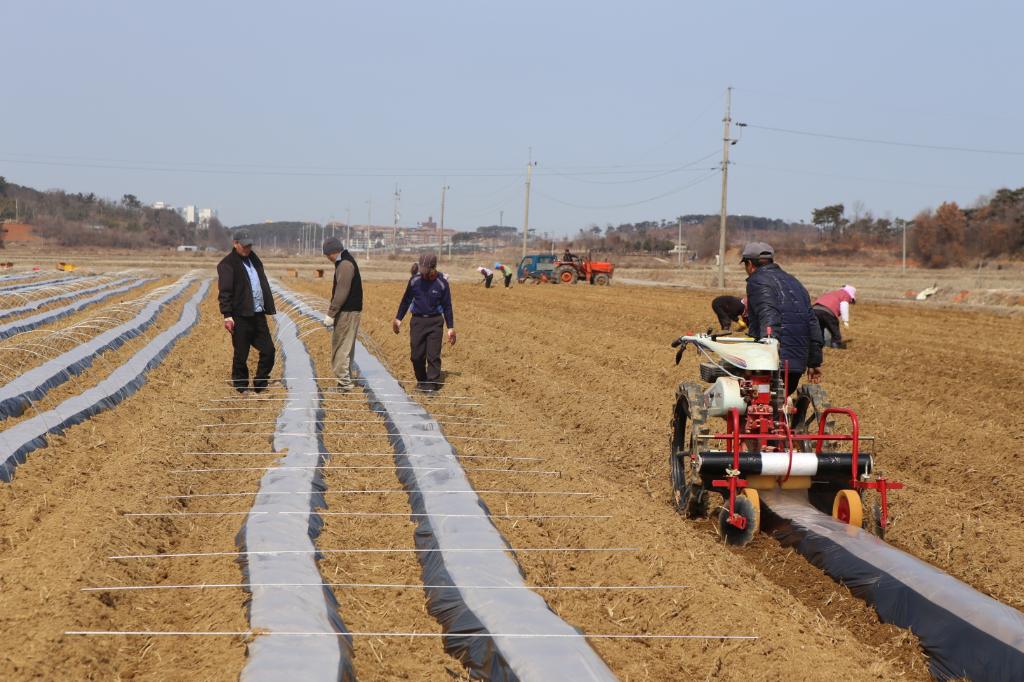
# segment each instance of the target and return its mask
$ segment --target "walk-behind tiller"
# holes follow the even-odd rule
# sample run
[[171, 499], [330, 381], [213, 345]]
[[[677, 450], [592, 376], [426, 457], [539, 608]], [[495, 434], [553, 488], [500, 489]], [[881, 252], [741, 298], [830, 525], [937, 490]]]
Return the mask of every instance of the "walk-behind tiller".
[[[728, 544], [743, 545], [752, 540], [760, 525], [760, 489], [807, 490], [810, 503], [826, 514], [883, 538], [888, 522], [888, 491], [904, 487], [875, 473], [871, 454], [861, 452], [861, 441], [872, 440], [860, 435], [858, 416], [852, 409], [829, 407], [824, 389], [818, 384], [804, 383], [787, 399], [786, 371], [780, 364], [777, 339], [756, 340], [709, 334], [685, 335], [673, 341], [678, 364], [687, 345], [693, 345], [706, 358], [700, 365], [700, 379], [712, 385], [705, 390], [698, 382], [683, 382], [678, 386], [672, 420], [671, 479], [675, 504], [679, 512], [692, 519], [708, 516], [711, 492], [722, 495], [724, 502], [718, 518], [722, 537]], [[726, 430], [712, 433], [708, 421], [712, 416], [724, 419]], [[849, 420], [850, 434], [834, 432], [837, 417]], [[724, 449], [711, 449], [715, 443], [724, 445]]]

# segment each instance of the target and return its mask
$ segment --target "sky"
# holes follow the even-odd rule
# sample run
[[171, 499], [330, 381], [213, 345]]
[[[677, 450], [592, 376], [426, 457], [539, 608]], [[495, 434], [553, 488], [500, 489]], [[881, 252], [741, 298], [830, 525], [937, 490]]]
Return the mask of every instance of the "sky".
[[727, 87], [732, 87], [733, 128], [728, 188], [729, 212], [808, 221], [814, 208], [840, 202], [881, 216], [907, 217], [951, 199], [966, 206], [999, 188], [1024, 186], [1024, 82], [1016, 72], [1024, 61], [1024, 3], [976, 1], [757, 2], [477, 0], [291, 2], [183, 0], [173, 2], [0, 0], [4, 64], [0, 102], [0, 175], [17, 184], [118, 197], [131, 192], [143, 201], [216, 208], [227, 226], [269, 220], [347, 221], [391, 225], [397, 185], [401, 225], [439, 217], [442, 186], [446, 191], [446, 226], [464, 230], [500, 222], [522, 228], [527, 163], [534, 160], [529, 226], [541, 233], [569, 236], [584, 227], [720, 212], [723, 123]]

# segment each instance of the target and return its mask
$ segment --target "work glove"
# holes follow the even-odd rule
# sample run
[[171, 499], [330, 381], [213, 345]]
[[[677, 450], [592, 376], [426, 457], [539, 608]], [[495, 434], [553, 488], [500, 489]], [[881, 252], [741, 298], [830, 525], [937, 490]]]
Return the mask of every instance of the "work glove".
[[233, 333], [235, 327], [235, 323], [232, 317], [225, 317], [223, 323], [225, 328], [229, 333]]
[[329, 328], [334, 326], [335, 320], [334, 318], [330, 316], [325, 314], [323, 321], [324, 325]]
[[849, 328], [849, 322], [847, 321], [843, 321], [844, 328]]

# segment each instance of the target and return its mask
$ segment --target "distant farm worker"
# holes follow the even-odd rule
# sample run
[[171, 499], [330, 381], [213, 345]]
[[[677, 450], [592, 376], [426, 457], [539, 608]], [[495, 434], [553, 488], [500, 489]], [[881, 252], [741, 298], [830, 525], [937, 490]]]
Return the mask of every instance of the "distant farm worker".
[[563, 254], [562, 259], [563, 262], [571, 262], [578, 257], [572, 253], [568, 247], [566, 247]]
[[747, 331], [747, 301], [733, 296], [724, 295], [714, 298], [711, 305], [713, 311], [717, 317], [721, 329], [726, 331], [730, 330], [733, 323], [736, 323], [740, 331]]
[[249, 393], [249, 374], [247, 364], [250, 346], [256, 348], [259, 354], [258, 362], [251, 389], [258, 393], [264, 391], [275, 362], [275, 347], [268, 327], [267, 316], [276, 314], [275, 304], [264, 270], [263, 263], [252, 249], [253, 240], [247, 230], [238, 230], [233, 235], [233, 250], [217, 264], [220, 311], [224, 318], [223, 323], [225, 328], [231, 335], [233, 354], [231, 377], [234, 389], [244, 395]]
[[327, 259], [334, 263], [335, 269], [330, 304], [323, 323], [328, 327], [333, 327], [331, 365], [337, 381], [336, 390], [343, 393], [349, 392], [355, 387], [351, 369], [363, 302], [363, 293], [359, 268], [353, 256], [336, 237], [329, 237], [323, 242], [322, 250]]
[[453, 346], [456, 342], [456, 332], [454, 327], [450, 285], [445, 277], [437, 271], [437, 256], [431, 251], [420, 255], [418, 274], [410, 279], [392, 325], [395, 334], [400, 333], [402, 318], [411, 310], [410, 336], [411, 358], [418, 389], [427, 392], [436, 392], [441, 386], [441, 354], [443, 326], [447, 325], [448, 342]]
[[512, 269], [507, 265], [499, 263], [495, 263], [495, 269], [503, 274], [504, 280], [504, 284], [505, 288], [509, 288], [511, 284], [514, 273]]
[[769, 245], [760, 241], [745, 245], [741, 255], [741, 261], [748, 275], [747, 290], [749, 334], [756, 339], [778, 338], [781, 369], [787, 372], [786, 381], [788, 392], [793, 393], [806, 369], [809, 379], [814, 380], [820, 376], [823, 340], [820, 327], [811, 309], [810, 298], [804, 287], [796, 278], [782, 270], [774, 261], [774, 249]]
[[849, 328], [850, 312], [850, 304], [856, 304], [856, 288], [850, 285], [845, 285], [841, 288], [824, 294], [813, 303], [813, 309], [821, 328], [823, 336], [827, 329], [831, 337], [829, 345], [833, 348], [845, 348], [839, 324], [840, 319], [845, 328]]
[[493, 271], [483, 266], [478, 266], [477, 270], [483, 277], [482, 281], [486, 288], [491, 288], [494, 274]]

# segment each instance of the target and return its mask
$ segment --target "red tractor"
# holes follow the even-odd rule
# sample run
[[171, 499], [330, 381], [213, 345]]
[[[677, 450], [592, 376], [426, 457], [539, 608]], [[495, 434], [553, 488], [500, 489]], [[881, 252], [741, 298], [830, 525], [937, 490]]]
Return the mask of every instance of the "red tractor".
[[591, 284], [604, 286], [610, 285], [614, 270], [614, 264], [610, 262], [595, 261], [591, 259], [589, 254], [584, 258], [571, 253], [567, 250], [560, 260], [556, 260], [554, 264], [554, 283], [576, 284], [580, 280]]

